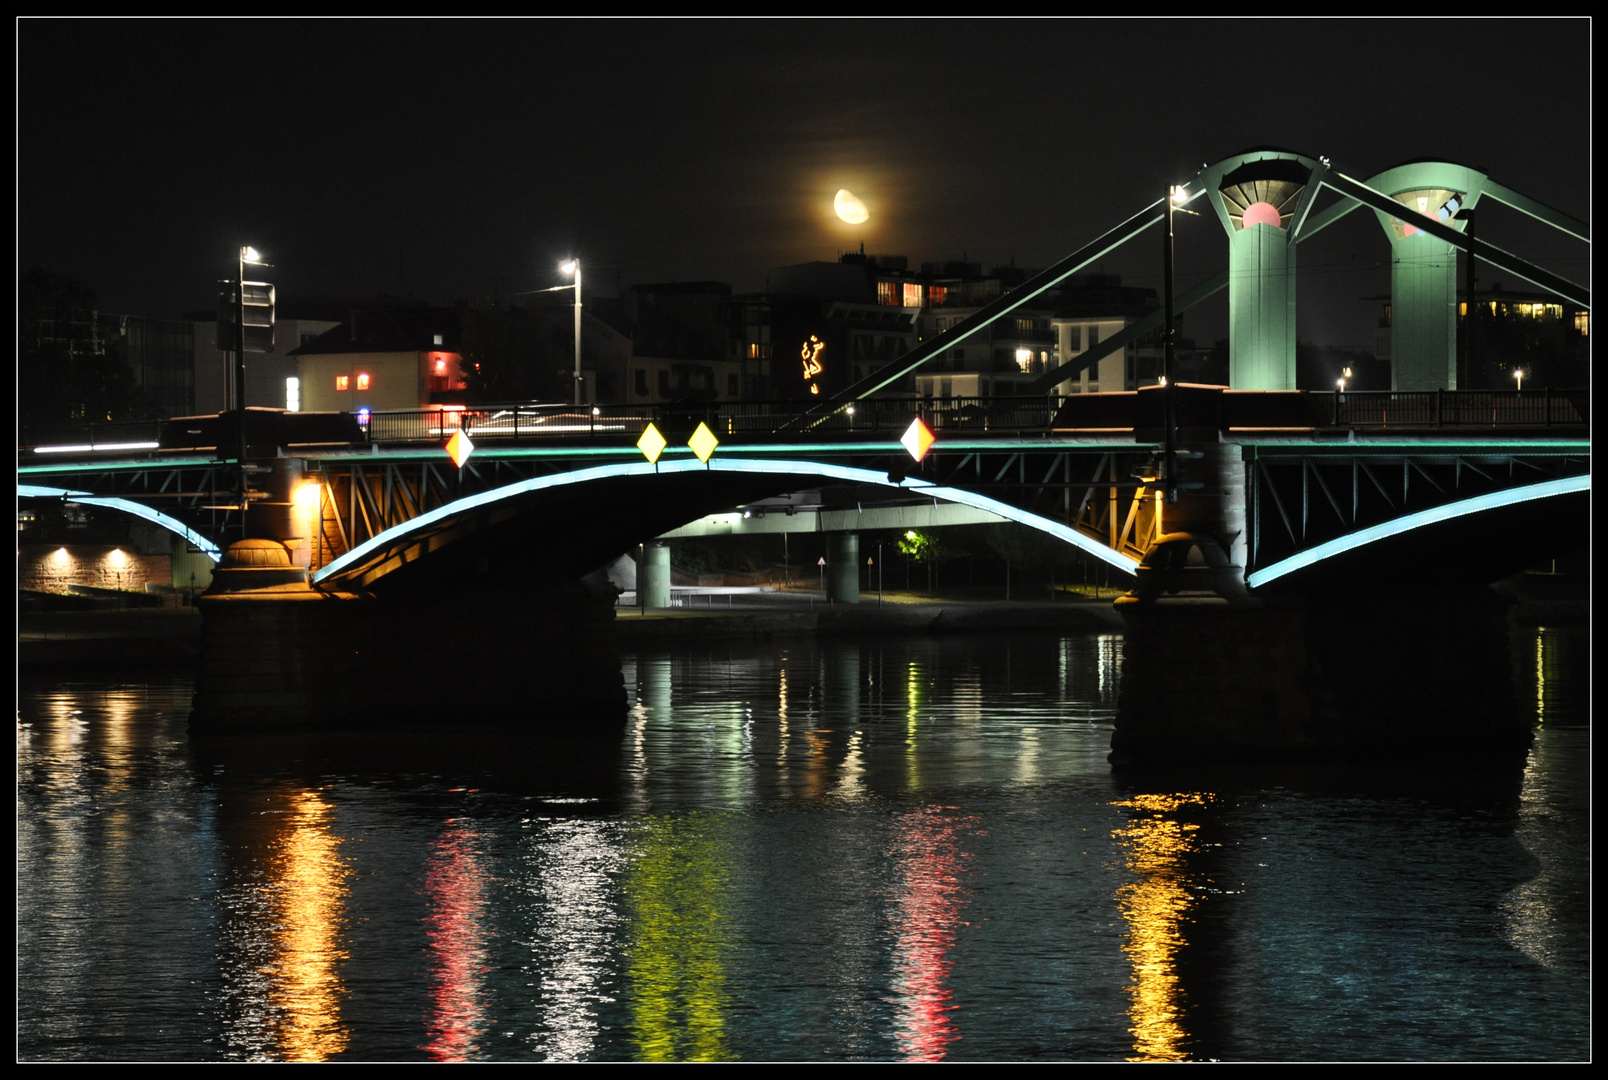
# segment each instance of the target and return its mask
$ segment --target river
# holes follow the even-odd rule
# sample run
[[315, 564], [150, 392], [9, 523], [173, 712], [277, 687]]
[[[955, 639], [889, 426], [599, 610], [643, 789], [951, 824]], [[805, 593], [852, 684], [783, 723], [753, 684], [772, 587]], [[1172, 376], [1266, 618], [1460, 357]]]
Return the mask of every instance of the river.
[[187, 732], [190, 677], [23, 673], [17, 743], [18, 1058], [33, 1061], [100, 1060], [1587, 1060], [1590, 1055], [1589, 647], [1586, 627], [1515, 631], [1519, 694], [1537, 724], [1527, 761], [1478, 768], [1381, 752], [1376, 764], [1114, 772], [1107, 761], [1123, 647], [1120, 635], [1086, 633], [634, 645], [621, 656], [631, 709], [623, 732], [583, 743], [519, 735], [525, 722], [548, 724], [537, 689], [498, 718], [462, 716], [443, 698], [439, 730], [193, 739]]

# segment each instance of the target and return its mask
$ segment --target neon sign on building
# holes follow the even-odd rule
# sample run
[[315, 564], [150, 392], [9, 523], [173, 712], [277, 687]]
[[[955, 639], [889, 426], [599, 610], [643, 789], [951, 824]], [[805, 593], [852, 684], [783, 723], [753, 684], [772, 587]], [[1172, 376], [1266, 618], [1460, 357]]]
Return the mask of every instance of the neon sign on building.
[[824, 370], [819, 356], [824, 349], [824, 343], [813, 333], [802, 345], [801, 352], [803, 371], [803, 378], [809, 385], [809, 390], [812, 395], [818, 395], [820, 391], [816, 378]]

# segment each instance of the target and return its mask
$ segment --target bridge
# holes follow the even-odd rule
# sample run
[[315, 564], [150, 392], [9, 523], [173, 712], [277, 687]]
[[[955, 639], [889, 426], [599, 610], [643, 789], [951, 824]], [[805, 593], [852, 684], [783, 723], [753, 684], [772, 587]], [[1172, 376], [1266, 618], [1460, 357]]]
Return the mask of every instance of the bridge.
[[[1419, 161], [1359, 182], [1321, 159], [1263, 148], [1221, 161], [1054, 266], [859, 383], [819, 403], [726, 403], [699, 408], [511, 405], [352, 417], [253, 410], [19, 449], [19, 495], [118, 507], [160, 522], [220, 559], [231, 543], [215, 592], [301, 586], [320, 597], [425, 597], [460, 608], [471, 593], [493, 614], [514, 581], [549, 611], [582, 612], [587, 602], [558, 584], [699, 517], [820, 485], [861, 485], [897, 502], [953, 505], [1036, 528], [1136, 577], [1130, 653], [1138, 655], [1168, 602], [1191, 599], [1266, 611], [1266, 597], [1290, 592], [1496, 579], [1584, 542], [1590, 486], [1589, 396], [1583, 391], [1457, 389], [1455, 248], [1582, 306], [1590, 291], [1465, 233], [1460, 215], [1485, 196], [1584, 240], [1589, 228], [1458, 164]], [[1167, 309], [1045, 373], [1026, 398], [918, 399], [892, 392], [909, 374], [1129, 240], [1202, 199], [1230, 234], [1230, 269], [1174, 298], [1169, 244]], [[1374, 210], [1392, 247], [1396, 388], [1388, 392], [1304, 393], [1294, 388], [1296, 246], [1354, 209]], [[1062, 386], [1109, 353], [1160, 328], [1171, 373], [1172, 315], [1227, 287], [1230, 294], [1230, 387], [1166, 384], [1124, 393], [1062, 394]], [[301, 569], [285, 564], [252, 540], [301, 543]], [[834, 562], [855, 566], [852, 532], [834, 548]], [[907, 436], [919, 422], [934, 440], [915, 454]], [[579, 654], [549, 634], [543, 640], [573, 665]], [[248, 460], [230, 460], [244, 421]], [[1217, 712], [1226, 719], [1244, 704], [1225, 698]], [[1168, 628], [1207, 617], [1173, 612]], [[250, 639], [249, 619], [238, 623], [237, 647]], [[296, 636], [329, 640], [301, 621]]]

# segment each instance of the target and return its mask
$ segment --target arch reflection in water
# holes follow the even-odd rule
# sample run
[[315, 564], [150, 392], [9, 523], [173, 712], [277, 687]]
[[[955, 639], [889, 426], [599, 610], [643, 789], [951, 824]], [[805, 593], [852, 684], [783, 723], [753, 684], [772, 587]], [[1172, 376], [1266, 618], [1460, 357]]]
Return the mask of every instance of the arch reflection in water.
[[252, 824], [256, 835], [242, 848], [267, 848], [267, 856], [241, 867], [242, 885], [224, 897], [223, 907], [232, 917], [223, 932], [226, 949], [224, 1000], [229, 1015], [225, 1037], [234, 1054], [252, 1059], [325, 1060], [347, 1049], [350, 1033], [340, 1011], [345, 991], [339, 969], [347, 958], [344, 936], [349, 870], [339, 851], [341, 841], [332, 828], [335, 809], [317, 790], [296, 789], [269, 794]]
[[1128, 821], [1112, 835], [1126, 850], [1126, 868], [1137, 877], [1119, 887], [1115, 895], [1129, 930], [1123, 949], [1131, 965], [1129, 1018], [1134, 1050], [1132, 1060], [1182, 1060], [1188, 1056], [1183, 1047], [1187, 1034], [1183, 1024], [1185, 1003], [1177, 968], [1178, 954], [1184, 942], [1181, 929], [1194, 901], [1187, 889], [1185, 857], [1196, 849], [1195, 824], [1177, 820], [1176, 813], [1186, 806], [1205, 806], [1213, 797], [1207, 794], [1145, 794], [1112, 804], [1128, 812]]
[[894, 898], [897, 906], [894, 955], [896, 1006], [896, 1039], [907, 1061], [941, 1061], [960, 1034], [951, 1015], [955, 1007], [948, 977], [954, 962], [948, 956], [955, 942], [960, 913], [971, 895], [963, 883], [969, 852], [962, 848], [962, 839], [976, 830], [976, 818], [957, 815], [958, 807], [930, 806], [901, 817], [896, 833], [894, 853], [903, 879]]
[[432, 845], [425, 881], [430, 910], [426, 920], [430, 946], [431, 1015], [429, 1019], [429, 1040], [424, 1049], [438, 1061], [462, 1061], [479, 1055], [487, 1021], [484, 1006], [484, 980], [488, 965], [485, 922], [486, 880], [480, 835], [470, 821], [457, 818], [448, 820]]

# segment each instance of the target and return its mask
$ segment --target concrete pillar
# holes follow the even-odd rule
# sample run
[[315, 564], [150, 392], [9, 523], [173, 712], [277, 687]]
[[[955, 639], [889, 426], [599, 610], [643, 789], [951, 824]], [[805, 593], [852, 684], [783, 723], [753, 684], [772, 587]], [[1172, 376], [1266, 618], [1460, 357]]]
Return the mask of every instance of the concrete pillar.
[[670, 549], [665, 543], [651, 542], [644, 546], [642, 562], [638, 569], [637, 586], [640, 592], [639, 602], [642, 607], [649, 609], [664, 609], [670, 607], [671, 585]]
[[1270, 224], [1256, 224], [1230, 235], [1230, 385], [1235, 389], [1262, 390], [1296, 390], [1296, 254], [1283, 228]]
[[1392, 389], [1401, 392], [1457, 388], [1456, 375], [1457, 334], [1456, 249], [1450, 244], [1419, 231], [1403, 237], [1392, 235], [1392, 316], [1391, 339]]
[[860, 597], [859, 579], [860, 571], [857, 533], [827, 533], [828, 544], [826, 574], [826, 589], [828, 599], [835, 603], [858, 604]]
[[1414, 593], [1355, 590], [1342, 595], [1304, 596], [1285, 594], [1234, 603], [1212, 596], [1129, 595], [1117, 603], [1126, 624], [1123, 673], [1112, 745], [1115, 762], [1356, 758], [1375, 761], [1405, 754], [1421, 757], [1521, 757], [1529, 743], [1528, 717], [1514, 703], [1505, 602], [1489, 589], [1447, 587]]

